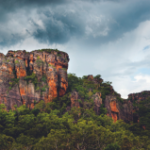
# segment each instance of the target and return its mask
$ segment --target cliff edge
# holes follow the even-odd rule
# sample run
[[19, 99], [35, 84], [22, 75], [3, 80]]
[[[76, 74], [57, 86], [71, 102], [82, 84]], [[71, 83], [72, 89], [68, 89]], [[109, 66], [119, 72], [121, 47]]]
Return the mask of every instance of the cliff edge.
[[36, 50], [29, 52], [24, 51], [26, 50], [20, 51], [22, 50], [14, 51], [10, 50], [6, 55], [6, 57], [4, 54], [0, 53], [0, 104], [3, 103], [6, 105], [6, 110], [14, 109], [14, 105], [18, 107], [23, 104], [30, 108], [33, 108], [35, 104], [41, 100], [44, 100], [46, 103], [52, 101], [52, 99], [58, 96], [62, 96], [64, 95], [66, 91], [68, 86], [67, 75], [67, 71], [68, 67], [69, 57], [67, 53], [56, 50], [48, 49], [43, 49], [41, 50]]

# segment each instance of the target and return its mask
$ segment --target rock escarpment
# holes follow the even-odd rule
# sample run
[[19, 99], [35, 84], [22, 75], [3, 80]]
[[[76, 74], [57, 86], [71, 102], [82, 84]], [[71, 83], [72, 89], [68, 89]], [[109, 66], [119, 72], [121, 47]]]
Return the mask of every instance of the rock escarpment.
[[107, 112], [107, 115], [111, 117], [115, 122], [120, 119], [124, 120], [126, 122], [138, 122], [139, 116], [135, 113], [138, 109], [137, 104], [149, 97], [150, 97], [150, 91], [145, 91], [138, 93], [129, 94], [128, 99], [123, 99], [113, 88], [110, 84], [112, 82], [104, 82], [100, 75], [93, 77], [93, 75], [84, 76], [83, 79], [79, 79], [76, 77], [72, 77], [72, 82], [71, 79], [69, 83], [70, 91], [67, 90], [68, 86], [68, 80], [67, 73], [69, 58], [68, 54], [57, 50], [46, 49], [42, 50], [36, 50], [31, 52], [21, 51], [22, 50], [14, 51], [8, 51], [7, 55], [0, 53], [0, 104], [6, 104], [6, 110], [15, 109], [14, 107], [23, 105], [23, 104], [32, 109], [36, 103], [37, 103], [41, 100], [43, 100], [47, 103], [52, 101], [54, 98], [69, 95], [68, 98], [70, 102], [69, 106], [65, 106], [67, 111], [74, 107], [88, 109], [94, 109], [95, 113], [99, 116], [106, 108]]
[[148, 98], [150, 98], [150, 91], [141, 91], [143, 92], [129, 94], [128, 97], [128, 99], [122, 99], [122, 101], [119, 101], [117, 97], [118, 96], [114, 96], [112, 95], [106, 96], [105, 102], [105, 106], [107, 110], [107, 115], [113, 118], [114, 122], [120, 119], [125, 120], [123, 121], [128, 122], [132, 121], [135, 122], [139, 122], [139, 117], [137, 113], [134, 112], [137, 112], [139, 109], [140, 108], [136, 105], [138, 104], [142, 101], [144, 101]]
[[[136, 112], [137, 112], [139, 108], [138, 108], [136, 104], [140, 103], [140, 101], [143, 101], [150, 97], [150, 91], [145, 91], [138, 93], [129, 94], [128, 97], [128, 99], [125, 99], [121, 98], [120, 94], [117, 93], [109, 83], [109, 82], [104, 83], [103, 80], [104, 79], [99, 78], [98, 80], [91, 75], [87, 76], [87, 78], [88, 80], [93, 82], [93, 84], [97, 85], [97, 87], [102, 94], [101, 93], [99, 94], [97, 93], [94, 95], [98, 94], [97, 101], [94, 97], [90, 97], [93, 99], [95, 105], [94, 110], [98, 116], [100, 113], [101, 109], [100, 107], [102, 103], [103, 103], [107, 111], [107, 115], [111, 117], [114, 121], [115, 122], [120, 119], [124, 120], [125, 122], [129, 122], [133, 121], [134, 122], [138, 122], [139, 118], [139, 117]], [[105, 88], [105, 92], [103, 92], [104, 90]], [[103, 98], [103, 102], [102, 100]], [[78, 105], [79, 107], [79, 104]]]
[[44, 100], [46, 103], [52, 101], [52, 99], [58, 96], [63, 96], [65, 93], [67, 89], [68, 85], [67, 77], [67, 73], [69, 58], [68, 54], [57, 50], [45, 49], [43, 50], [36, 50], [31, 52], [21, 51], [22, 50], [14, 51], [8, 51], [7, 55], [5, 56], [4, 54], [0, 53], [0, 103], [4, 103], [6, 106], [6, 110], [14, 109], [14, 105], [20, 106], [20, 105], [24, 104], [28, 106], [29, 108], [33, 108], [35, 103], [39, 102], [40, 100]]
[[125, 120], [123, 121], [127, 122], [133, 121], [133, 106], [131, 102], [132, 101], [127, 100], [123, 99], [125, 100], [122, 100], [122, 102], [119, 101], [117, 97], [118, 96], [111, 95], [107, 95], [109, 96], [106, 96], [105, 102], [105, 106], [107, 110], [107, 115], [111, 117], [112, 117], [112, 118], [114, 121], [115, 122], [120, 119]]
[[[133, 119], [134, 122], [139, 122], [139, 117], [137, 113], [134, 112], [136, 112], [140, 109], [139, 108], [137, 105], [141, 103], [139, 102], [145, 102], [149, 97], [150, 99], [150, 91], [141, 91], [143, 92], [133, 93], [129, 94], [128, 97], [128, 102], [129, 100], [132, 105]], [[147, 103], [145, 107], [145, 109], [148, 105], [149, 107], [149, 103]]]

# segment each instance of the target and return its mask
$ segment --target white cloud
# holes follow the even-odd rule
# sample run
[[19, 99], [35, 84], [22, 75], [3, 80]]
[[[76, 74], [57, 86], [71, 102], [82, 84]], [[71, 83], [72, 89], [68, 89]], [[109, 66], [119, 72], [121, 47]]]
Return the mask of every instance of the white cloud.
[[112, 81], [112, 85], [113, 85], [115, 90], [121, 94], [123, 98], [127, 98], [127, 94], [134, 92], [139, 92], [143, 90], [150, 90], [149, 84], [150, 80], [150, 75], [140, 75], [136, 74], [138, 69], [150, 66], [150, 60], [148, 59], [150, 55], [150, 51], [143, 51], [143, 47], [144, 47], [149, 44], [149, 40], [145, 39], [146, 36], [147, 38], [150, 34], [150, 21], [146, 21], [142, 23], [136, 28], [136, 29], [131, 32], [125, 33], [123, 37], [114, 42], [109, 43], [105, 44], [100, 47], [99, 48], [99, 53], [96, 53], [95, 58], [97, 59], [93, 59], [94, 63], [95, 72], [99, 72], [101, 74], [105, 81]]
[[135, 79], [134, 83], [135, 81], [136, 83], [139, 82], [144, 82], [148, 84], [149, 87], [150, 79], [150, 75], [137, 75], [134, 77]]

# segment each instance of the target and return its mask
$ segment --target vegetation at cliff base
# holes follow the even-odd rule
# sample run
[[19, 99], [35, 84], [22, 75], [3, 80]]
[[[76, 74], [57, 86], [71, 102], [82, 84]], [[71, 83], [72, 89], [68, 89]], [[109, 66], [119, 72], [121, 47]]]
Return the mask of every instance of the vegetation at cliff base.
[[[111, 82], [103, 82], [99, 75], [95, 76], [93, 81], [84, 76], [82, 78], [78, 77], [74, 74], [68, 74], [68, 88], [64, 96], [55, 98], [52, 102], [45, 104], [43, 100], [36, 104], [35, 105], [34, 109], [30, 110], [30, 109], [23, 105], [7, 112], [4, 104], [0, 104], [0, 149], [3, 150], [150, 150], [150, 134], [145, 134], [145, 132], [150, 133], [149, 123], [145, 120], [150, 119], [149, 113], [144, 112], [144, 109], [146, 102], [140, 103], [138, 114], [140, 115], [140, 122], [144, 122], [148, 129], [144, 130], [141, 126], [137, 124], [132, 122], [128, 124], [121, 120], [118, 120], [114, 123], [112, 119], [106, 115], [107, 111], [104, 105], [105, 96], [111, 94]], [[94, 110], [94, 105], [92, 97], [96, 93], [101, 93], [103, 103], [100, 108], [100, 115], [97, 115]], [[71, 103], [70, 98], [73, 91], [77, 92], [79, 96], [78, 102], [80, 103], [80, 107], [71, 107]], [[25, 78], [27, 81], [32, 80], [36, 85], [37, 79], [33, 73]], [[42, 76], [42, 82], [46, 81], [46, 77]], [[150, 112], [148, 106], [146, 111]], [[116, 92], [113, 94], [117, 96]]]

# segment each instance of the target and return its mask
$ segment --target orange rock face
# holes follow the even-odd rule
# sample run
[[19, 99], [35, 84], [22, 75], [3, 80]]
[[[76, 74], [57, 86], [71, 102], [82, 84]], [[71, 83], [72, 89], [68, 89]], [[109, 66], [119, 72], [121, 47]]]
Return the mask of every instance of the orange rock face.
[[119, 111], [117, 108], [115, 99], [114, 101], [110, 101], [110, 107], [112, 112], [114, 112], [118, 113]]
[[120, 114], [117, 104], [117, 100], [115, 96], [111, 95], [107, 96], [106, 97], [105, 102], [105, 106], [107, 110], [107, 116], [113, 117], [112, 118], [114, 121], [115, 123], [119, 118], [120, 120], [119, 115]]
[[0, 53], [0, 103], [4, 103], [6, 105], [6, 109], [8, 110], [10, 109], [14, 109], [14, 105], [15, 105], [19, 106], [23, 104], [27, 106], [32, 109], [33, 107], [34, 109], [34, 104], [40, 101], [40, 100], [44, 100], [46, 102], [51, 102], [55, 97], [64, 95], [66, 91], [68, 86], [67, 73], [69, 59], [68, 54], [60, 51], [50, 50], [44, 50], [40, 51], [36, 50], [31, 52], [28, 52], [19, 50], [17, 51], [8, 51], [7, 55], [5, 56], [4, 54]]
[[116, 105], [117, 105], [115, 99], [114, 101], [110, 101], [111, 114], [112, 118], [114, 121], [115, 123], [118, 119], [118, 115], [119, 111]]
[[118, 101], [116, 96], [112, 95], [107, 95], [109, 96], [106, 96], [105, 102], [105, 106], [107, 110], [107, 116], [112, 117], [112, 118], [114, 121], [115, 122], [120, 119], [125, 120], [123, 121], [127, 122], [133, 121], [133, 112], [134, 114], [133, 106], [131, 101], [127, 99], [122, 99], [122, 102]]
[[49, 87], [49, 91], [48, 95], [50, 95], [48, 99], [48, 102], [52, 101], [52, 97], [53, 98], [57, 97], [58, 93], [57, 92], [57, 87], [58, 77], [55, 73], [55, 76], [54, 73], [48, 81], [48, 85], [50, 88]]
[[111, 115], [111, 116], [115, 123], [118, 119], [118, 118], [117, 114], [112, 112]]

